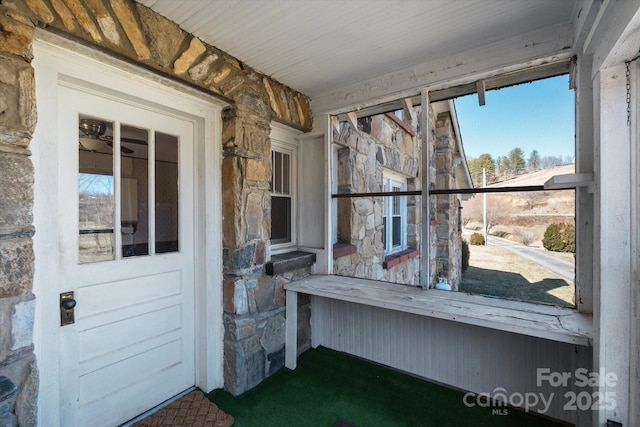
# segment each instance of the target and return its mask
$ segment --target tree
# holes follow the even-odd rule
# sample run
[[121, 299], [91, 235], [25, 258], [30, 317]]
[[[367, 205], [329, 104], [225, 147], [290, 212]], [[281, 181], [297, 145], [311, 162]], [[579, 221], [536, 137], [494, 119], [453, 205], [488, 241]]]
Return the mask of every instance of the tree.
[[475, 187], [482, 187], [483, 175], [483, 169], [486, 170], [487, 180], [488, 183], [493, 182], [495, 179], [494, 163], [493, 159], [491, 155], [487, 153], [483, 153], [477, 158], [468, 160], [467, 162], [472, 179]]
[[532, 210], [541, 200], [545, 200], [549, 197], [546, 192], [531, 191], [527, 192], [523, 192], [519, 194], [519, 197], [524, 200], [527, 206], [528, 210]]
[[482, 222], [482, 196], [478, 194], [469, 199], [463, 202], [462, 219], [463, 225], [467, 225], [472, 221], [477, 221]]
[[541, 168], [544, 169], [548, 169], [562, 164], [563, 162], [561, 157], [557, 156], [546, 156], [541, 159]]
[[541, 160], [538, 151], [534, 149], [531, 153], [528, 162], [528, 167], [529, 171], [538, 171], [540, 168], [540, 164]]
[[526, 162], [524, 158], [524, 153], [522, 149], [517, 147], [510, 151], [508, 155], [509, 163], [509, 168], [513, 173], [517, 174], [524, 170], [526, 165]]
[[499, 195], [493, 194], [491, 195], [487, 195], [486, 212], [486, 220], [487, 234], [489, 234], [492, 228], [500, 224], [505, 223], [512, 213], [513, 208], [510, 202]]
[[500, 166], [501, 176], [505, 176], [508, 175], [510, 169], [510, 165], [509, 158], [506, 156], [502, 156], [500, 160]]
[[[500, 224], [504, 224], [511, 214], [513, 210], [511, 203], [508, 199], [499, 195], [491, 194], [487, 194], [486, 213], [487, 234], [491, 229]], [[467, 224], [471, 221], [483, 222], [483, 199], [482, 195], [478, 194], [471, 199], [464, 202], [463, 206], [464, 208], [462, 213], [463, 217], [463, 223]]]

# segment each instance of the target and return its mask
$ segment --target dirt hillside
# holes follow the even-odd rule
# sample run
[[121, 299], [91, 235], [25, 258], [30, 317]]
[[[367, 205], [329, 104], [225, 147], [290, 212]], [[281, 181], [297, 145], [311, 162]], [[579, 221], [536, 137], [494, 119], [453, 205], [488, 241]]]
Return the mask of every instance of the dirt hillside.
[[[552, 223], [569, 222], [575, 222], [575, 192], [570, 189], [560, 191], [518, 192], [487, 194], [487, 214], [489, 218], [488, 222], [493, 222], [489, 231], [490, 234], [511, 239], [530, 246], [542, 246], [541, 240], [548, 225]], [[488, 187], [496, 187], [542, 185], [550, 178], [555, 175], [569, 174], [574, 173], [575, 167], [571, 164], [521, 175], [506, 181], [490, 185]], [[478, 195], [464, 202], [462, 214], [465, 234], [482, 230], [482, 195]]]
[[568, 165], [564, 165], [529, 173], [523, 174], [502, 182], [488, 185], [488, 187], [520, 186], [537, 185], [543, 185], [547, 180], [556, 175], [570, 174], [575, 173], [575, 164], [570, 164]]

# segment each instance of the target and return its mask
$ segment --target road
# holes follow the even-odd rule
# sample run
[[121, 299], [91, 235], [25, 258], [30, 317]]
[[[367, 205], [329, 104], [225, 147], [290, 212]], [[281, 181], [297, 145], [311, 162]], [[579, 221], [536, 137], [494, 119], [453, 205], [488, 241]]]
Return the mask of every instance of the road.
[[501, 247], [511, 251], [518, 255], [531, 261], [573, 283], [575, 282], [575, 263], [570, 261], [565, 260], [549, 254], [543, 249], [531, 247], [516, 243], [506, 239], [488, 236], [487, 242], [489, 246]]

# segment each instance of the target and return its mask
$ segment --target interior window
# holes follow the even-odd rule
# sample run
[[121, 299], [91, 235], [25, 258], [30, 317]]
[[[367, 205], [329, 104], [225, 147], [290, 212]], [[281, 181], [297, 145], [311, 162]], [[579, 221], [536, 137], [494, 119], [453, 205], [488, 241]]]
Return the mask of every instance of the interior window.
[[178, 207], [178, 138], [174, 136], [156, 132], [155, 138], [155, 253], [175, 252], [179, 250]]
[[148, 195], [149, 180], [148, 173], [148, 130], [128, 125], [121, 125], [121, 146], [120, 151], [121, 173], [121, 221], [122, 257], [149, 255], [149, 216]]
[[[79, 164], [78, 168], [79, 198], [79, 263], [113, 260], [122, 257], [147, 256], [154, 253], [177, 252], [179, 248], [178, 197], [179, 193], [178, 166], [179, 141], [177, 137], [156, 131], [81, 114], [79, 118]], [[119, 210], [119, 223], [116, 223], [116, 210]], [[116, 251], [117, 240], [119, 235], [119, 251]], [[152, 157], [149, 147], [154, 147]], [[113, 153], [118, 145], [119, 153]]]
[[107, 141], [99, 139], [113, 123], [105, 120], [81, 117], [80, 122], [78, 180], [79, 208], [79, 263], [85, 263], [115, 259], [114, 219], [115, 207], [115, 196], [113, 162], [113, 155]]

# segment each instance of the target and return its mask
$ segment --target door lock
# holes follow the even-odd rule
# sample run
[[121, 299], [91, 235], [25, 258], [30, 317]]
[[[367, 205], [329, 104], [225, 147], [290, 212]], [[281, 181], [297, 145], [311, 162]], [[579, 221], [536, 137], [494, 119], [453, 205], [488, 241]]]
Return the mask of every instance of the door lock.
[[65, 292], [60, 294], [60, 318], [61, 326], [63, 326], [74, 323], [74, 309], [76, 305], [76, 300], [74, 299], [74, 295], [73, 291], [69, 292]]

